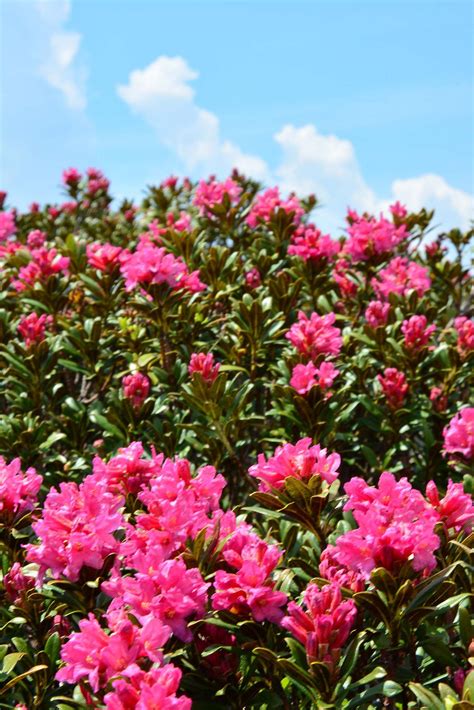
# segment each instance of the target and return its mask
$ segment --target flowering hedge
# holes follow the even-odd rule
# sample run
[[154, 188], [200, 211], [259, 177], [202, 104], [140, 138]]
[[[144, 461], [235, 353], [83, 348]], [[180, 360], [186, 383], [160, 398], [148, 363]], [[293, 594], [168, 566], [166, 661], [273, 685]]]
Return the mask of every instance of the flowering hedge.
[[379, 217], [348, 210], [346, 229], [336, 236], [324, 235], [313, 222], [316, 199], [281, 195], [277, 188], [266, 189], [236, 172], [222, 183], [212, 177], [197, 184], [172, 178], [149, 190], [141, 203], [112, 206], [108, 180], [97, 170], [68, 170], [62, 175], [68, 201], [58, 206], [32, 204], [26, 213], [8, 207], [6, 193], [0, 193], [0, 361], [3, 375], [0, 396], [0, 548], [2, 563], [0, 635], [0, 707], [73, 709], [228, 708], [417, 708], [463, 710], [474, 707], [472, 591], [474, 449], [472, 277], [466, 267], [466, 252], [474, 233], [455, 230], [428, 239], [433, 213], [409, 213], [399, 202]]

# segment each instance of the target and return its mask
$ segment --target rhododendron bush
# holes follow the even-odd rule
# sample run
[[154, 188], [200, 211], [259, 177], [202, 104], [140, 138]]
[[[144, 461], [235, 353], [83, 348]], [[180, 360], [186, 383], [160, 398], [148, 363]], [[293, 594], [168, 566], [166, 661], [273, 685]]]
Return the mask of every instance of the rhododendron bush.
[[26, 709], [106, 708], [113, 710], [240, 708], [305, 708], [466, 710], [474, 707], [473, 578], [474, 506], [473, 279], [466, 265], [473, 232], [440, 232], [430, 212], [409, 213], [399, 202], [378, 216], [348, 210], [345, 230], [329, 235], [318, 227], [317, 201], [259, 185], [236, 172], [222, 182], [213, 176], [195, 183], [173, 177], [150, 189], [140, 204], [113, 202], [108, 179], [97, 169], [64, 171], [65, 203], [17, 210], [0, 194], [0, 360], [3, 374], [0, 396], [0, 707]]

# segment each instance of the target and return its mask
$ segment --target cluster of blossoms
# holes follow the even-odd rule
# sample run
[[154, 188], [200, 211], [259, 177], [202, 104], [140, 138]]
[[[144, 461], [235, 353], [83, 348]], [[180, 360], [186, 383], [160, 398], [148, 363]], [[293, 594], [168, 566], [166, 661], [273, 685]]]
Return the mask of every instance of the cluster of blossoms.
[[46, 330], [53, 322], [52, 316], [44, 314], [40, 316], [34, 312], [27, 316], [23, 316], [20, 320], [18, 327], [18, 332], [24, 340], [26, 348], [30, 348], [35, 344], [41, 342], [45, 339]]
[[292, 236], [291, 243], [288, 249], [288, 254], [297, 256], [305, 261], [317, 261], [321, 259], [331, 260], [339, 251], [339, 244], [331, 239], [330, 234], [323, 235], [321, 231], [313, 224], [307, 225], [300, 225], [295, 231]]
[[389, 253], [405, 239], [407, 238], [408, 234], [405, 224], [397, 226], [380, 215], [378, 220], [373, 217], [360, 217], [351, 211], [351, 224], [348, 229], [349, 237], [344, 245], [344, 253], [348, 254], [353, 262], [366, 261], [372, 257]]
[[327, 454], [327, 450], [317, 445], [313, 445], [310, 437], [299, 440], [295, 445], [289, 443], [277, 448], [273, 456], [266, 460], [263, 454], [258, 455], [258, 463], [250, 467], [249, 474], [260, 480], [260, 490], [265, 491], [284, 488], [285, 480], [289, 477], [294, 477], [306, 481], [314, 476], [318, 476], [329, 485], [336, 480], [341, 460], [339, 454], [335, 453]]
[[220, 363], [214, 361], [214, 357], [212, 353], [204, 354], [206, 353], [193, 353], [192, 352], [188, 368], [189, 373], [192, 377], [195, 373], [199, 373], [205, 382], [210, 385], [215, 381], [219, 373]]
[[415, 315], [403, 321], [401, 330], [404, 336], [404, 343], [406, 348], [411, 351], [417, 351], [423, 348], [428, 344], [432, 334], [436, 331], [436, 326], [433, 324], [428, 326], [426, 316], [422, 315]]
[[208, 216], [212, 215], [213, 208], [217, 205], [222, 205], [226, 196], [230, 204], [236, 204], [238, 201], [242, 192], [242, 188], [231, 177], [222, 182], [217, 181], [211, 177], [207, 182], [203, 180], [199, 181], [194, 193], [193, 204], [199, 208], [201, 214]]
[[298, 320], [290, 329], [285, 336], [292, 344], [301, 355], [312, 360], [316, 360], [321, 355], [336, 355], [340, 352], [342, 345], [342, 337], [339, 329], [333, 325], [335, 321], [335, 314], [331, 313], [321, 316], [314, 312], [308, 317], [304, 312], [298, 311]]
[[387, 323], [390, 311], [390, 304], [376, 300], [369, 303], [365, 311], [365, 318], [369, 326], [374, 329], [383, 326]]
[[386, 368], [383, 375], [379, 374], [378, 373], [377, 378], [382, 388], [383, 393], [385, 396], [389, 405], [393, 409], [398, 409], [402, 407], [405, 401], [409, 388], [405, 374], [394, 368]]
[[304, 593], [303, 603], [306, 610], [294, 602], [288, 603], [288, 614], [282, 621], [282, 626], [291, 632], [294, 637], [304, 645], [306, 652], [308, 663], [322, 662], [332, 671], [339, 661], [342, 648], [347, 640], [357, 615], [355, 603], [352, 599], [343, 600], [340, 587], [337, 583], [330, 583], [320, 589], [316, 584], [310, 583]]
[[457, 348], [461, 356], [465, 356], [474, 350], [474, 319], [469, 319], [465, 316], [460, 316], [455, 319], [454, 324], [458, 336], [457, 343]]
[[0, 211], [0, 242], [5, 242], [9, 237], [14, 235], [16, 232], [15, 213], [6, 211]]
[[431, 284], [428, 269], [415, 262], [403, 257], [396, 257], [391, 260], [387, 266], [379, 271], [377, 276], [372, 279], [371, 283], [378, 297], [382, 299], [387, 299], [392, 292], [405, 297], [411, 290], [415, 290], [420, 297], [430, 288]]
[[281, 198], [278, 187], [274, 187], [257, 194], [252, 206], [251, 210], [246, 220], [248, 225], [253, 228], [257, 227], [260, 222], [269, 223], [278, 211], [282, 210], [288, 214], [293, 214], [293, 220], [296, 225], [300, 223], [305, 211], [295, 195], [291, 195], [285, 200]]
[[91, 267], [102, 272], [109, 272], [115, 267], [120, 264], [120, 257], [123, 251], [121, 247], [115, 246], [109, 243], [94, 242], [86, 245], [86, 253], [88, 262]]
[[36, 473], [35, 468], [29, 468], [23, 473], [21, 469], [21, 462], [19, 458], [12, 460], [8, 465], [4, 458], [0, 456], [0, 519], [3, 524], [11, 524], [16, 520], [26, 513], [32, 510], [36, 504], [38, 493], [42, 483], [42, 476]]
[[61, 483], [59, 489], [50, 489], [43, 506], [42, 515], [32, 526], [39, 539], [39, 544], [30, 544], [27, 548], [27, 559], [39, 565], [38, 578], [42, 579], [49, 569], [54, 578], [64, 577], [72, 581], [77, 581], [83, 567], [88, 567], [98, 571], [102, 568], [107, 557], [117, 552], [120, 545], [113, 534], [125, 524], [120, 509], [123, 502], [121, 497], [108, 491], [106, 483], [95, 476], [87, 476], [79, 486], [73, 482]]
[[331, 362], [322, 362], [318, 368], [310, 360], [306, 365], [300, 364], [295, 366], [292, 371], [292, 376], [290, 380], [290, 384], [299, 394], [304, 395], [308, 393], [314, 387], [318, 387], [324, 391], [330, 389], [339, 372]]
[[135, 409], [140, 409], [149, 394], [150, 388], [150, 381], [148, 377], [141, 373], [138, 372], [125, 376], [122, 381], [123, 393], [125, 398], [129, 400]]
[[171, 253], [167, 252], [165, 248], [154, 246], [146, 242], [141, 242], [133, 253], [122, 252], [121, 259], [121, 272], [125, 280], [126, 291], [130, 291], [138, 286], [142, 287], [153, 284], [166, 284], [173, 290], [183, 289], [195, 293], [203, 290], [207, 287], [199, 279], [199, 271], [189, 272], [187, 265], [180, 257], [176, 257]]
[[[405, 477], [397, 481], [391, 473], [385, 472], [380, 476], [378, 487], [369, 486], [362, 478], [354, 477], [343, 487], [349, 498], [343, 510], [351, 510], [359, 527], [344, 534], [337, 539], [335, 546], [329, 546], [322, 556], [322, 560], [329, 555], [331, 564], [329, 565], [330, 577], [337, 571], [341, 580], [341, 570], [355, 572], [367, 581], [373, 569], [383, 567], [394, 572], [404, 563], [408, 561], [416, 572], [430, 571], [436, 564], [434, 553], [441, 543], [434, 531], [434, 525], [439, 519], [438, 514], [417, 490], [413, 488]], [[336, 570], [334, 562], [342, 569]]]
[[468, 460], [474, 458], [474, 407], [465, 407], [452, 418], [447, 427], [443, 429], [444, 445], [444, 452], [451, 454], [459, 454]]
[[31, 250], [31, 261], [25, 266], [20, 268], [16, 279], [13, 280], [12, 285], [15, 290], [20, 292], [28, 288], [33, 287], [36, 282], [45, 282], [51, 276], [59, 274], [67, 275], [70, 259], [59, 254], [55, 248], [48, 249], [44, 247]]

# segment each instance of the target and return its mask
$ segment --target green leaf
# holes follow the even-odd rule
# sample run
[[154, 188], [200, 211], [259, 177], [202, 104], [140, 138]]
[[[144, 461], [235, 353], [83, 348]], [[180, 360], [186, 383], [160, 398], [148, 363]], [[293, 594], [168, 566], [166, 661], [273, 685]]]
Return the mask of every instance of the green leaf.
[[426, 710], [445, 710], [445, 706], [443, 702], [431, 691], [427, 689], [422, 685], [418, 683], [410, 682], [409, 681], [408, 685], [410, 689], [419, 701], [423, 703], [423, 707], [426, 707]]
[[6, 655], [3, 660], [2, 672], [8, 676], [17, 664], [26, 654], [22, 652], [17, 652], [15, 653], [11, 653]]

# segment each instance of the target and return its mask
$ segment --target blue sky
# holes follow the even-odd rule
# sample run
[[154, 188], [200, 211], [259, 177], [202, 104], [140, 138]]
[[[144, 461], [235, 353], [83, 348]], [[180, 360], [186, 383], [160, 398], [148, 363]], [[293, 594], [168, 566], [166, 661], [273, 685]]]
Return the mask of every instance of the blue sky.
[[437, 208], [438, 222], [467, 226], [473, 211], [473, 79], [472, 4], [461, 0], [341, 2], [335, 0], [226, 2], [127, 0], [0, 0], [2, 16], [1, 71], [2, 88], [0, 181], [13, 203], [23, 207], [33, 200], [50, 201], [60, 200], [59, 179], [62, 168], [73, 165], [83, 170], [90, 165], [103, 169], [111, 180], [113, 195], [139, 197], [144, 185], [157, 182], [170, 173], [206, 176], [212, 171], [224, 176], [234, 164], [285, 190], [315, 191], [324, 203], [317, 217], [321, 225], [334, 230], [341, 222], [346, 205], [376, 211], [397, 197], [417, 210], [423, 203]]

